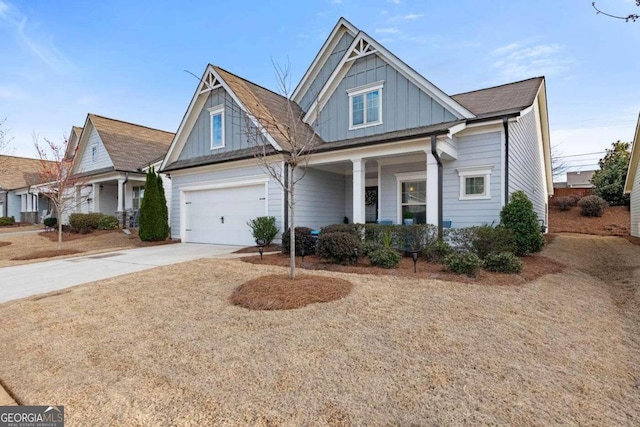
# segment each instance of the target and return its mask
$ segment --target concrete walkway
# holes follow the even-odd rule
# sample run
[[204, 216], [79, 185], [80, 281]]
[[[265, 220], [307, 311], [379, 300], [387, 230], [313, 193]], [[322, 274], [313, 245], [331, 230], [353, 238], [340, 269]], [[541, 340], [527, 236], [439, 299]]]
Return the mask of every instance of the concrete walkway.
[[73, 286], [153, 268], [202, 258], [225, 257], [236, 257], [231, 253], [242, 247], [237, 246], [209, 245], [183, 243], [131, 249], [118, 251], [9, 267], [0, 268], [0, 303], [62, 289]]

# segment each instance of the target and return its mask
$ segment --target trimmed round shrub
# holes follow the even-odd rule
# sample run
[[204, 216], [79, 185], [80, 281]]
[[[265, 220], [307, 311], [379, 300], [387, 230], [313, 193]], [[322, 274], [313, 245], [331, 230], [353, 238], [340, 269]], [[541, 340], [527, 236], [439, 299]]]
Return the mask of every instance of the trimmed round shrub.
[[573, 197], [566, 196], [562, 196], [562, 197], [553, 198], [553, 204], [561, 211], [567, 211], [571, 209], [572, 207], [576, 206], [577, 200]]
[[84, 234], [90, 233], [91, 231], [99, 228], [99, 223], [104, 215], [100, 213], [72, 213], [69, 218], [69, 224], [74, 230]]
[[114, 230], [119, 228], [119, 223], [118, 219], [114, 216], [108, 215], [103, 215], [101, 219], [99, 220], [98, 225], [98, 229], [103, 230]]
[[503, 252], [499, 253], [491, 253], [486, 256], [483, 262], [484, 268], [489, 271], [507, 273], [513, 274], [521, 272], [523, 265], [521, 260], [511, 252]]
[[536, 213], [533, 209], [533, 204], [523, 191], [516, 191], [511, 196], [511, 200], [503, 208], [500, 214], [501, 221], [501, 225], [510, 230], [514, 233], [516, 246], [516, 255], [523, 255], [540, 251], [544, 243], [544, 239]]
[[583, 197], [578, 203], [581, 210], [581, 215], [589, 217], [601, 217], [608, 206], [607, 202], [599, 196], [594, 195]]
[[361, 227], [357, 224], [351, 224], [346, 223], [342, 224], [334, 224], [326, 226], [321, 228], [320, 234], [326, 234], [338, 232], [344, 232], [355, 235], [360, 237], [360, 229]]
[[336, 232], [322, 235], [318, 238], [317, 248], [317, 255], [334, 263], [353, 263], [361, 253], [360, 248], [361, 241], [358, 237], [352, 234], [344, 232]]
[[361, 243], [361, 249], [360, 249], [363, 256], [367, 256], [367, 257], [373, 252], [380, 249], [383, 249], [385, 246], [380, 243], [373, 241], [365, 241]]
[[482, 267], [482, 262], [476, 254], [472, 252], [454, 252], [444, 258], [444, 263], [450, 271], [460, 274], [464, 274], [471, 277], [476, 277], [478, 270]]
[[[295, 232], [295, 251], [297, 256], [302, 256], [303, 247], [305, 256], [316, 254], [316, 245], [311, 233], [311, 229], [307, 227], [296, 227]], [[290, 230], [286, 230], [282, 236], [282, 241], [283, 251], [286, 255], [290, 253]]]
[[52, 228], [56, 227], [58, 222], [56, 217], [48, 217], [49, 218], [45, 218], [43, 221], [44, 226], [48, 228]]
[[517, 249], [513, 231], [501, 226], [493, 227], [489, 225], [484, 225], [476, 228], [472, 243], [473, 251], [483, 260], [489, 253], [497, 253], [508, 252], [515, 253]]
[[369, 253], [369, 261], [371, 265], [389, 269], [393, 268], [397, 268], [400, 262], [402, 257], [396, 250], [389, 248], [382, 248]]
[[251, 228], [253, 236], [255, 240], [260, 239], [264, 239], [267, 245], [271, 243], [276, 236], [279, 230], [276, 226], [276, 218], [272, 216], [261, 216], [263, 217], [258, 217], [247, 222], [247, 225]]
[[10, 226], [15, 224], [15, 219], [12, 215], [11, 217], [0, 217], [0, 226]]
[[440, 262], [447, 256], [453, 252], [453, 250], [450, 245], [446, 242], [442, 240], [438, 240], [426, 246], [422, 251], [423, 255], [428, 262]]

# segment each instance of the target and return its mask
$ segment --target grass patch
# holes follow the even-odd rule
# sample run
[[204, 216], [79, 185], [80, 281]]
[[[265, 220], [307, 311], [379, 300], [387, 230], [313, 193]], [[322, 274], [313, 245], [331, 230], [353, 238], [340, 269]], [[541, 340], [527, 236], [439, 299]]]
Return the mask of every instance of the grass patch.
[[246, 282], [234, 290], [230, 298], [230, 303], [252, 310], [283, 310], [299, 308], [310, 304], [328, 302], [346, 297], [351, 292], [352, 284], [346, 280], [334, 277], [303, 275], [297, 276], [295, 280], [291, 280], [287, 274], [263, 276]]
[[83, 251], [71, 249], [63, 249], [59, 250], [49, 250], [37, 251], [24, 255], [11, 258], [11, 260], [29, 260], [46, 258], [50, 258], [60, 256], [77, 254], [83, 252]]

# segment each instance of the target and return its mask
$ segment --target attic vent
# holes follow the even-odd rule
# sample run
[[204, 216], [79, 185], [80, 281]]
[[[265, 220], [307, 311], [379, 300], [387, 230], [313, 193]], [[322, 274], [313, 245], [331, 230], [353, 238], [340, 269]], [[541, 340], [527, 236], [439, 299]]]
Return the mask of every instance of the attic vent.
[[375, 48], [366, 41], [364, 39], [360, 39], [358, 43], [354, 46], [348, 57], [348, 61], [352, 61], [376, 52]]

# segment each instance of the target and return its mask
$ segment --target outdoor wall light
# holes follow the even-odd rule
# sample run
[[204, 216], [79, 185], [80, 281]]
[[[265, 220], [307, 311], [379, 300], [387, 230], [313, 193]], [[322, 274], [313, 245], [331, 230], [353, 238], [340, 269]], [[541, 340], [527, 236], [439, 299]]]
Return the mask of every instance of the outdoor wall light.
[[418, 256], [418, 251], [411, 251], [411, 255], [414, 265], [414, 273], [416, 273], [416, 268]]
[[264, 248], [266, 245], [266, 240], [261, 238], [257, 238], [259, 239], [256, 239], [256, 243], [258, 251], [262, 261], [263, 257]]

